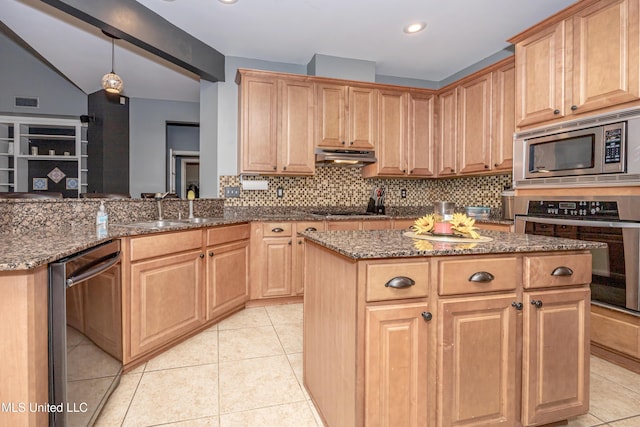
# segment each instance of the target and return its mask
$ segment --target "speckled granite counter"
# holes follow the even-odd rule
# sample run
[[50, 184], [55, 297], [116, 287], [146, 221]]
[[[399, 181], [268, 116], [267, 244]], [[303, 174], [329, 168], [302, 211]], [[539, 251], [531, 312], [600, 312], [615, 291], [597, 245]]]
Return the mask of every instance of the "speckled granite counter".
[[492, 238], [491, 242], [458, 243], [438, 242], [411, 238], [403, 235], [404, 231], [400, 230], [360, 231], [305, 232], [299, 233], [307, 239], [320, 245], [353, 259], [411, 257], [480, 254], [491, 254], [525, 252], [578, 250], [602, 248], [607, 246], [603, 243], [530, 235], [492, 231], [482, 231], [481, 235]]
[[[366, 207], [280, 208], [275, 207], [223, 208], [223, 201], [218, 199], [198, 199], [196, 206], [196, 215], [215, 219], [204, 224], [186, 223], [158, 229], [123, 227], [116, 224], [151, 220], [155, 218], [156, 203], [151, 200], [104, 200], [111, 218], [107, 237], [97, 237], [93, 222], [100, 199], [76, 200], [61, 199], [44, 201], [16, 200], [0, 202], [0, 271], [32, 269], [86, 249], [107, 240], [129, 236], [255, 221], [308, 221], [329, 219], [333, 221], [350, 220], [413, 219], [431, 212], [431, 207], [389, 207], [385, 216], [370, 215], [346, 216], [323, 216], [311, 214], [315, 210], [338, 212], [345, 209], [366, 211]], [[186, 216], [187, 210], [186, 200], [166, 200], [168, 218], [177, 218], [179, 214]], [[483, 222], [512, 224], [498, 219], [491, 219]]]

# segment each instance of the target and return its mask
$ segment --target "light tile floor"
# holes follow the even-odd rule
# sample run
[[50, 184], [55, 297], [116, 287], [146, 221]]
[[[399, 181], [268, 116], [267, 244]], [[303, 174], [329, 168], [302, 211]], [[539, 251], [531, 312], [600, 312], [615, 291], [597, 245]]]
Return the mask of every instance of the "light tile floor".
[[[120, 384], [105, 407], [96, 425], [109, 427], [113, 426], [238, 427], [242, 426], [281, 427], [323, 426], [302, 384], [302, 304], [289, 304], [245, 309], [151, 360], [146, 364], [123, 376]], [[590, 414], [569, 421], [569, 427], [611, 426], [616, 427], [640, 427], [640, 376], [592, 356]]]

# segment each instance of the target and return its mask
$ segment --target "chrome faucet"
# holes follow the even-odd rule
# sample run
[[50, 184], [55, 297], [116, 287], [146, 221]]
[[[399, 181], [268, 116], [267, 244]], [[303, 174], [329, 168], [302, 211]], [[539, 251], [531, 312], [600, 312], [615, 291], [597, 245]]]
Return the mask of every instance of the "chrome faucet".
[[158, 220], [161, 221], [163, 220], [163, 210], [162, 201], [166, 198], [169, 193], [170, 192], [167, 192], [163, 193], [155, 193], [154, 198], [156, 200], [157, 204], [158, 216]]

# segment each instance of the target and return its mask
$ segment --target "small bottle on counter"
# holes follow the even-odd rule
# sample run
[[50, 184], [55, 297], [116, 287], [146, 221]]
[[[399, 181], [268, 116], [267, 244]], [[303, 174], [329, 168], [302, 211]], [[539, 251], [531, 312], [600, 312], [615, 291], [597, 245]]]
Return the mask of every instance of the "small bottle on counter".
[[103, 202], [102, 201], [96, 215], [96, 225], [97, 233], [98, 237], [106, 237], [107, 233], [108, 225], [108, 216]]

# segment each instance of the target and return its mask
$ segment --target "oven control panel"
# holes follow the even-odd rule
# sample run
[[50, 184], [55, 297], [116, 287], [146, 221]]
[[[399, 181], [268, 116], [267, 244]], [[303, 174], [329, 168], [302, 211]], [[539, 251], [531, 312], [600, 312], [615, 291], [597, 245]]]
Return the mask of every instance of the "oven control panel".
[[578, 219], [615, 220], [619, 219], [619, 215], [617, 202], [605, 201], [547, 201], [541, 200], [537, 201], [529, 201], [527, 216], [567, 218]]

